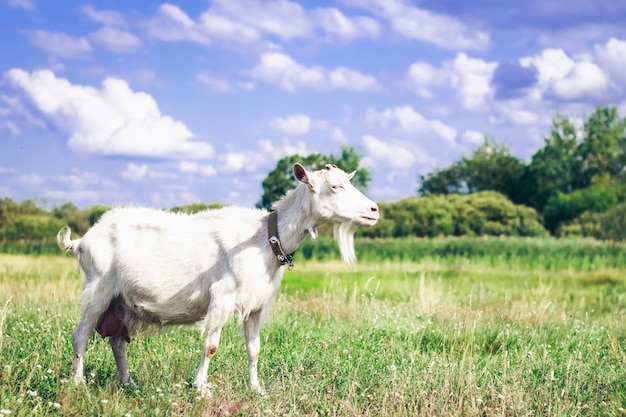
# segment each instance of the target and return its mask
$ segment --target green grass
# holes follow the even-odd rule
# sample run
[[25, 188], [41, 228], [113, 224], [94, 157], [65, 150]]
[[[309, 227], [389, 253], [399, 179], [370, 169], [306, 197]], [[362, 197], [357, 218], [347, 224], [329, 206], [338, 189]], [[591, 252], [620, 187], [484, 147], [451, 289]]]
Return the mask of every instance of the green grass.
[[[71, 383], [71, 334], [78, 317], [78, 300], [82, 283], [74, 259], [57, 256], [0, 255], [0, 410], [11, 411], [10, 416], [51, 415], [90, 416], [223, 416], [227, 415], [388, 416], [621, 416], [625, 414], [626, 347], [626, 276], [615, 249], [584, 249], [595, 242], [545, 240], [542, 256], [551, 262], [537, 261], [536, 240], [523, 250], [523, 240], [495, 239], [492, 253], [462, 242], [425, 241], [418, 244], [438, 248], [448, 245], [469, 248], [466, 256], [433, 251], [418, 261], [408, 256], [403, 260], [370, 259], [362, 252], [361, 261], [354, 269], [334, 260], [296, 260], [295, 270], [287, 271], [269, 321], [263, 329], [259, 373], [268, 396], [260, 399], [248, 389], [245, 347], [240, 326], [234, 319], [225, 327], [220, 347], [208, 370], [214, 398], [201, 401], [189, 385], [201, 354], [202, 342], [200, 332], [192, 327], [169, 328], [159, 335], [139, 336], [129, 345], [129, 368], [142, 390], [138, 392], [119, 386], [109, 344], [94, 333], [86, 355], [86, 386], [74, 387]], [[574, 259], [574, 252], [587, 260]], [[515, 248], [517, 256], [507, 256]]]

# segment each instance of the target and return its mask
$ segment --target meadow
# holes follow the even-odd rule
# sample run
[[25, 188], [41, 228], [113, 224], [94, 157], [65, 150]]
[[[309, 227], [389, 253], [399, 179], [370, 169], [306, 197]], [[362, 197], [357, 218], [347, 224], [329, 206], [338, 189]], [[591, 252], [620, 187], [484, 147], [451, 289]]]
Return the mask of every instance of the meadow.
[[130, 370], [141, 391], [120, 386], [109, 344], [93, 333], [86, 355], [86, 384], [75, 388], [71, 382], [71, 333], [77, 321], [82, 280], [74, 259], [66, 255], [0, 254], [0, 417], [42, 415], [93, 416], [562, 416], [626, 416], [626, 322], [626, 246], [585, 240], [468, 238], [423, 240], [357, 241], [358, 264], [352, 268], [339, 262], [329, 240], [306, 245], [296, 254], [294, 271], [287, 271], [270, 316], [263, 329], [259, 374], [268, 396], [260, 397], [248, 390], [247, 361], [241, 327], [235, 318], [224, 328], [221, 345], [208, 370], [214, 397], [201, 400], [190, 386], [202, 349], [201, 332], [195, 327], [171, 327], [159, 334], [136, 336], [128, 348]]

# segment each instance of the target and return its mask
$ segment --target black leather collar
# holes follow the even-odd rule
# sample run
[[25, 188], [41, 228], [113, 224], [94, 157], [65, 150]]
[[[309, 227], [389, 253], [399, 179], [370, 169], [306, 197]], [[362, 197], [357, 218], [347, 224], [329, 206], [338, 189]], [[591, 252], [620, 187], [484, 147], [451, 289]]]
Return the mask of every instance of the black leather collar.
[[281, 265], [288, 265], [289, 270], [292, 270], [294, 266], [293, 261], [293, 256], [295, 252], [293, 252], [290, 254], [286, 254], [283, 249], [280, 241], [278, 233], [277, 218], [277, 211], [273, 211], [269, 213], [268, 220], [268, 239], [271, 247], [277, 259]]

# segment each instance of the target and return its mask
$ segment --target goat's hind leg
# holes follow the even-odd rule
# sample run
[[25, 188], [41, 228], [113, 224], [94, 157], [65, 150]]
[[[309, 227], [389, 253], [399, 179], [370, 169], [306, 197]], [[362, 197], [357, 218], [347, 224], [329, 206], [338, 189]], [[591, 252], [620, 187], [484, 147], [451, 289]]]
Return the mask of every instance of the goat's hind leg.
[[84, 380], [84, 355], [86, 350], [86, 346], [91, 332], [96, 326], [100, 313], [101, 312], [93, 312], [86, 308], [81, 315], [79, 322], [72, 335], [74, 359], [73, 362], [73, 380], [76, 386], [85, 381]]
[[81, 306], [82, 310], [79, 322], [72, 335], [74, 360], [73, 361], [73, 380], [76, 386], [84, 381], [84, 356], [91, 331], [96, 327], [99, 317], [106, 310], [111, 298], [106, 299], [106, 294], [97, 291], [95, 280], [90, 280], [86, 279], [84, 288], [81, 299]]
[[118, 372], [118, 376], [122, 384], [126, 385], [136, 390], [140, 389], [135, 383], [129, 373], [128, 369], [126, 353], [126, 342], [123, 337], [119, 337], [111, 336], [109, 340], [115, 359]]

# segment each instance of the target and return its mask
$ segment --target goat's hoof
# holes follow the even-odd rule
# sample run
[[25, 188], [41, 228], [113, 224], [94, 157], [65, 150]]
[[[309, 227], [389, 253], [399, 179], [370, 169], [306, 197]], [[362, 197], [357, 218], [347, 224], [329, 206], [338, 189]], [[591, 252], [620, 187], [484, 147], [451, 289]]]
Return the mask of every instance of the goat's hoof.
[[200, 398], [211, 398], [212, 396], [210, 389], [212, 385], [211, 383], [205, 382], [206, 383], [198, 384], [194, 383], [193, 385], [195, 389], [196, 389], [198, 393]]
[[252, 387], [251, 388], [254, 393], [262, 397], [267, 397], [267, 394], [265, 390], [258, 384], [254, 384], [250, 386]]
[[130, 388], [136, 391], [140, 391], [140, 389], [138, 385], [134, 382], [132, 378], [130, 378], [126, 381], [122, 381], [122, 386]]

